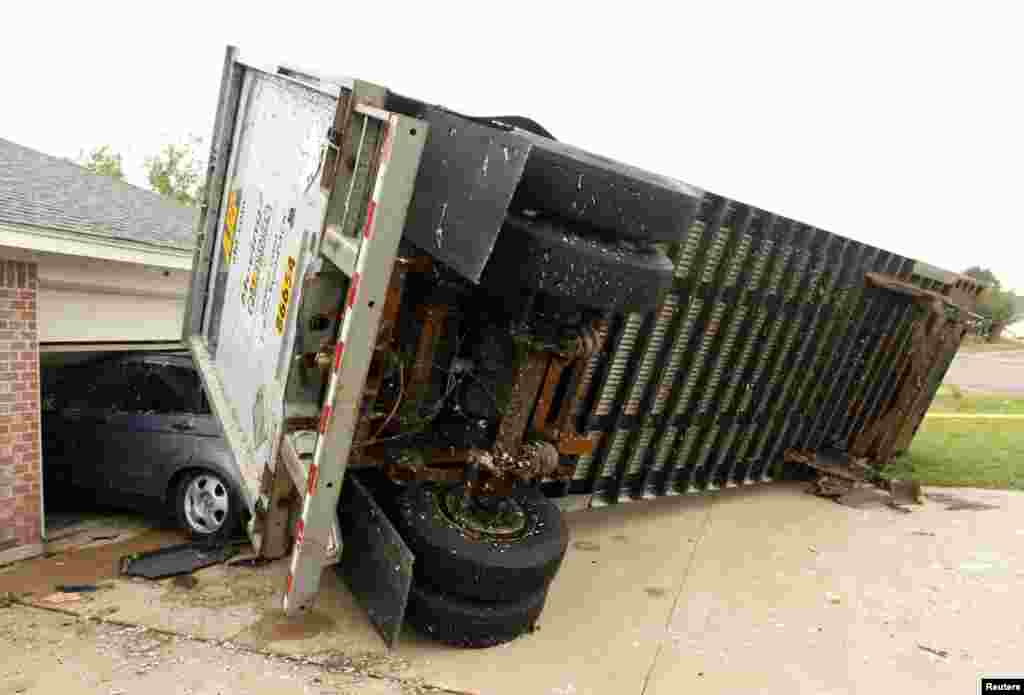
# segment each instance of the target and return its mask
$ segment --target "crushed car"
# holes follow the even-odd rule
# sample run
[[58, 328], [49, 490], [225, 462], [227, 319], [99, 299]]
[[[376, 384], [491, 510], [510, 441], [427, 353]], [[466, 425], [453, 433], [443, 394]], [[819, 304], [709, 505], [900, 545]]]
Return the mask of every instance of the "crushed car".
[[44, 458], [44, 486], [48, 493], [75, 491], [104, 504], [152, 513], [154, 508], [168, 514], [182, 530], [200, 539], [222, 539], [241, 531], [245, 513], [240, 491], [243, 485], [216, 418], [212, 414], [189, 353], [130, 353], [49, 370], [42, 384], [42, 434]]

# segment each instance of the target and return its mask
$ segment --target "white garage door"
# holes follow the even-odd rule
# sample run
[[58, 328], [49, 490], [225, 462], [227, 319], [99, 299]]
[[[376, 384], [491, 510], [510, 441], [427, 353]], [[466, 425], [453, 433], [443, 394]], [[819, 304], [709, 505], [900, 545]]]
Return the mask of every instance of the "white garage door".
[[37, 297], [39, 343], [130, 343], [180, 340], [189, 272], [112, 261], [66, 257], [49, 257], [39, 263], [39, 287]]

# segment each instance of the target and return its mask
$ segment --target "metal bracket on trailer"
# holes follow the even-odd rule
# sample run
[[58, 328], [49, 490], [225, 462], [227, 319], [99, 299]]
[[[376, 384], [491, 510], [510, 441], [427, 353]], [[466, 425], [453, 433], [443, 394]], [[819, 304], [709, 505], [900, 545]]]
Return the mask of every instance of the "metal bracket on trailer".
[[[286, 470], [306, 473], [294, 481], [303, 499], [301, 516], [295, 526], [291, 563], [283, 604], [286, 613], [293, 616], [310, 607], [318, 591], [321, 574], [336, 525], [338, 500], [361, 408], [363, 390], [373, 353], [392, 268], [395, 262], [428, 126], [419, 120], [381, 110], [384, 88], [357, 81], [352, 96], [339, 101], [335, 130], [340, 137], [338, 156], [325, 163], [325, 176], [333, 183], [325, 225], [325, 241], [335, 236], [354, 251], [354, 265], [350, 265], [351, 254], [338, 264], [330, 243], [324, 245], [322, 255], [350, 279], [326, 393], [320, 414], [319, 435], [309, 467], [282, 465]], [[326, 167], [335, 168], [329, 176]]]

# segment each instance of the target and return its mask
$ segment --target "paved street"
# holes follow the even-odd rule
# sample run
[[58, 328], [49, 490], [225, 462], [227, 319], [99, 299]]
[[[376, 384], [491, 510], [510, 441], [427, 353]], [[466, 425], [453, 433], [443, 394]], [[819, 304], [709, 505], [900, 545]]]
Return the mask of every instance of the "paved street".
[[943, 383], [979, 392], [1024, 395], [1024, 350], [977, 352], [962, 352], [954, 359]]

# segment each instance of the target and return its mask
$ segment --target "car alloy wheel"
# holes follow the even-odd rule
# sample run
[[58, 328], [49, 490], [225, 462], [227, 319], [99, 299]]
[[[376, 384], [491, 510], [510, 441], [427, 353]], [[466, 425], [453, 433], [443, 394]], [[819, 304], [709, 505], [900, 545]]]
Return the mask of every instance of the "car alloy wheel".
[[196, 535], [206, 536], [215, 534], [221, 530], [230, 518], [231, 512], [231, 496], [228, 487], [218, 476], [210, 473], [199, 473], [189, 479], [184, 488], [184, 493], [181, 500], [183, 516], [189, 531]]

